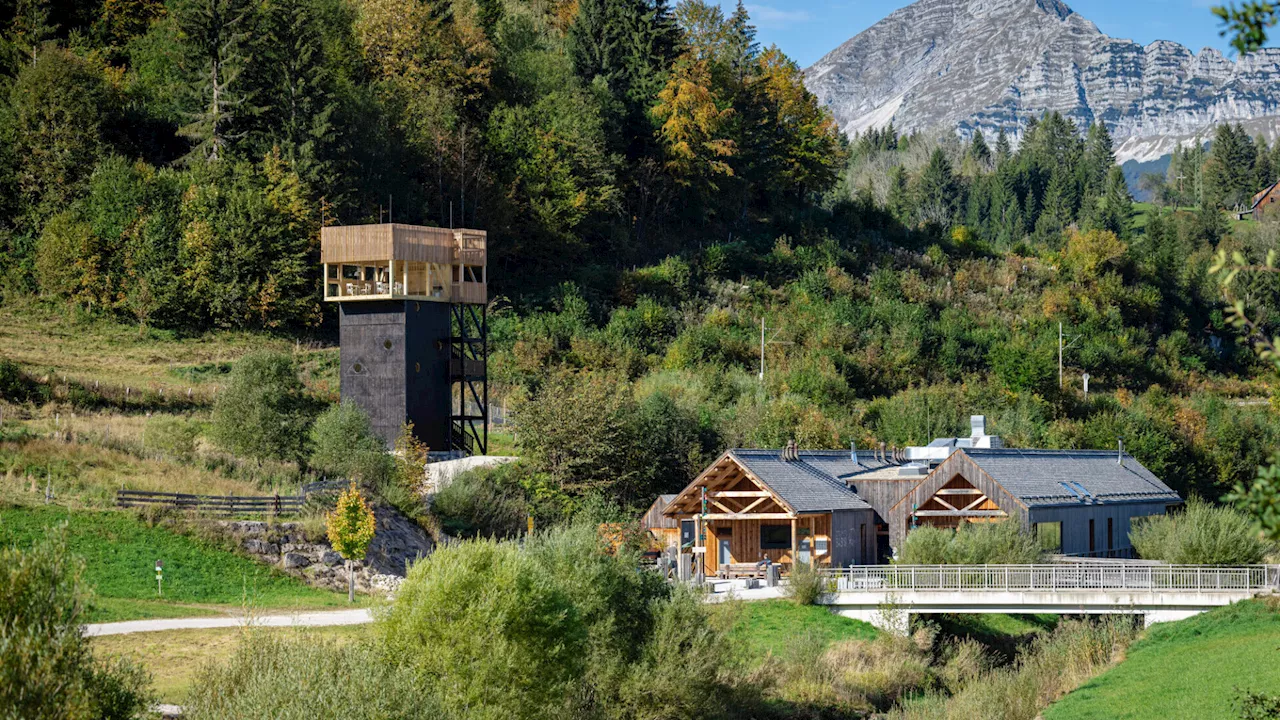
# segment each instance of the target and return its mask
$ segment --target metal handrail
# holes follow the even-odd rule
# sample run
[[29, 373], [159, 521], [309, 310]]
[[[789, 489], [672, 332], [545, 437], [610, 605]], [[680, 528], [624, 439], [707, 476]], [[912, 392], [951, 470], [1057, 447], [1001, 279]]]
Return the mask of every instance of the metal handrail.
[[1030, 564], [1026, 565], [896, 565], [862, 566], [822, 570], [823, 574], [836, 581], [836, 589], [841, 592], [900, 590], [993, 591], [1072, 591], [1117, 590], [1214, 592], [1256, 590], [1280, 590], [1280, 565], [1260, 565], [1227, 567], [1194, 565]]

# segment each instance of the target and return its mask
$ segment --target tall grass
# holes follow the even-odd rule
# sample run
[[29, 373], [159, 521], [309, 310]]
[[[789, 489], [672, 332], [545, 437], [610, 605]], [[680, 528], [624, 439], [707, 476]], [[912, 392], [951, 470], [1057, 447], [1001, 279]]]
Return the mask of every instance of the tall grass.
[[1048, 705], [1118, 661], [1122, 652], [1139, 633], [1131, 617], [1115, 617], [1100, 621], [1066, 621], [1053, 631], [1037, 638], [1012, 666], [980, 672], [952, 694], [936, 690], [904, 703], [887, 717], [893, 720], [1033, 720]]
[[446, 711], [407, 666], [386, 662], [377, 646], [365, 643], [340, 644], [301, 633], [291, 635], [248, 630], [232, 658], [226, 664], [203, 666], [184, 705], [184, 716], [197, 720], [222, 720], [226, 718], [273, 718], [277, 720], [433, 720], [458, 716], [462, 713]]

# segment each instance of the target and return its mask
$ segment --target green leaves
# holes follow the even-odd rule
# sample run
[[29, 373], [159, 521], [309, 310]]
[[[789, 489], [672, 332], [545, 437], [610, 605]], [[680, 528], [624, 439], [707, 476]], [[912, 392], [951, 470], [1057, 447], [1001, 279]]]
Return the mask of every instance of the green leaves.
[[1253, 52], [1261, 48], [1268, 40], [1268, 28], [1273, 27], [1280, 21], [1280, 8], [1276, 3], [1265, 0], [1250, 0], [1238, 6], [1233, 2], [1225, 6], [1213, 6], [1212, 13], [1219, 18], [1223, 27], [1220, 33], [1223, 37], [1232, 36], [1231, 46], [1242, 54]]

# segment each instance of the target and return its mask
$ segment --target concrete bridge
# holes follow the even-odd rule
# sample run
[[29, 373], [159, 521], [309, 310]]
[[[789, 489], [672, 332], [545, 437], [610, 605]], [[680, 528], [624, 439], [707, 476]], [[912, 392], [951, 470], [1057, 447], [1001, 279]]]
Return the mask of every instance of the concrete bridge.
[[825, 571], [833, 591], [820, 601], [839, 614], [883, 627], [905, 628], [911, 614], [971, 613], [1142, 614], [1146, 624], [1183, 619], [1205, 611], [1259, 595], [1280, 591], [1280, 566], [1219, 567], [1112, 563], [1082, 563], [1078, 564], [947, 566], [863, 566]]

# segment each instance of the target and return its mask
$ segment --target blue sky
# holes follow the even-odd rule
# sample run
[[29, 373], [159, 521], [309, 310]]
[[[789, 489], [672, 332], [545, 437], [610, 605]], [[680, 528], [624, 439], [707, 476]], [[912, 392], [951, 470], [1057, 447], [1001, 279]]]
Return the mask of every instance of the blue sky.
[[[776, 44], [802, 67], [807, 67], [828, 52], [896, 9], [911, 3], [903, 0], [764, 0], [745, 3], [758, 29], [758, 39], [763, 45]], [[1220, 0], [1065, 0], [1079, 14], [1095, 23], [1101, 31], [1113, 37], [1131, 39], [1143, 44], [1162, 39], [1178, 42], [1197, 52], [1204, 47], [1215, 47], [1230, 55], [1227, 40], [1219, 36], [1218, 20], [1209, 12], [1212, 5], [1221, 4]], [[731, 11], [737, 0], [721, 0], [720, 5]]]

